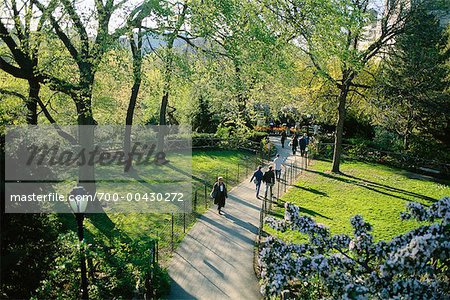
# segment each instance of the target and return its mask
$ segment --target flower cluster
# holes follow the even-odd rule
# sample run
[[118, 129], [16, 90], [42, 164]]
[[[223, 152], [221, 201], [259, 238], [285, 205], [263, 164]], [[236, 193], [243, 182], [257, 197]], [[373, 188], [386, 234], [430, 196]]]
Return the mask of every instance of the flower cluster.
[[412, 202], [407, 205], [407, 211], [401, 214], [402, 219], [409, 219], [413, 218], [419, 221], [433, 221], [436, 219], [442, 219], [444, 225], [449, 224], [450, 218], [450, 197], [444, 197], [439, 201], [433, 204], [427, 209], [419, 203]]
[[450, 252], [450, 243], [448, 223], [450, 211], [450, 198], [446, 197], [427, 208], [417, 203], [410, 203], [402, 217], [406, 219], [413, 218], [424, 221], [436, 221], [433, 224], [422, 226], [388, 241], [382, 241], [375, 243], [371, 234], [372, 227], [360, 216], [354, 216], [350, 221], [353, 228], [353, 237], [344, 234], [331, 235], [329, 229], [307, 216], [301, 216], [299, 207], [286, 203], [285, 219], [266, 218], [267, 224], [278, 231], [295, 230], [308, 235], [309, 243], [301, 244], [288, 243], [271, 236], [266, 239], [259, 254], [259, 264], [261, 271], [261, 292], [267, 296], [280, 295], [283, 290], [289, 289], [294, 292], [299, 287], [307, 286], [312, 282], [319, 282], [321, 289], [325, 291], [324, 296], [333, 298], [354, 299], [378, 298], [383, 299], [401, 298], [410, 299], [441, 299], [450, 298], [449, 280]]

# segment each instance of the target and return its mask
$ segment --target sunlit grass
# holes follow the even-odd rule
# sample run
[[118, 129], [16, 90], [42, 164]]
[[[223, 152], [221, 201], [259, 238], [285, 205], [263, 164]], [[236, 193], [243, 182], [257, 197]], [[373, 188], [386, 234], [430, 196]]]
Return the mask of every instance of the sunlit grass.
[[[300, 206], [304, 214], [312, 216], [318, 222], [330, 227], [331, 233], [353, 233], [349, 219], [356, 214], [362, 215], [364, 219], [373, 225], [373, 232], [375, 240], [389, 240], [418, 226], [417, 221], [402, 221], [399, 214], [405, 210], [406, 204], [411, 201], [419, 202], [425, 205], [429, 205], [443, 197], [450, 195], [450, 189], [449, 182], [435, 181], [428, 177], [381, 165], [353, 161], [342, 163], [341, 168], [342, 174], [338, 175], [329, 172], [332, 163], [323, 161], [314, 161], [313, 165], [306, 171], [292, 188], [282, 197], [283, 201], [290, 202]], [[296, 232], [288, 232], [279, 235], [288, 240], [303, 240]], [[283, 208], [277, 207], [274, 212], [281, 216], [284, 212]], [[268, 228], [268, 232], [274, 232]]]

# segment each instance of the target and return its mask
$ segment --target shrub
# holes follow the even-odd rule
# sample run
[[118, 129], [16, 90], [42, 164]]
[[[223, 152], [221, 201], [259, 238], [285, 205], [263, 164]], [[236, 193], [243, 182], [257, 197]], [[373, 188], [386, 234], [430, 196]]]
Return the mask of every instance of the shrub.
[[394, 132], [388, 130], [382, 127], [375, 127], [375, 135], [372, 142], [372, 147], [382, 150], [390, 151], [394, 151], [394, 152], [403, 150], [402, 149], [402, 140], [398, 134]]
[[[152, 295], [158, 295], [158, 299], [168, 292], [169, 280], [165, 271], [156, 264], [152, 263], [153, 255], [152, 251], [154, 243], [153, 239], [144, 237], [134, 240], [124, 240], [118, 237], [106, 241], [93, 236], [84, 241], [84, 246], [86, 253], [89, 298], [94, 299], [134, 299], [137, 291], [143, 298], [143, 294]], [[41, 282], [41, 286], [36, 291], [33, 299], [69, 299], [78, 298], [80, 290], [80, 255], [78, 238], [73, 231], [66, 234], [61, 234], [58, 240], [59, 249], [54, 260], [49, 267], [50, 270], [46, 279]]]
[[250, 131], [249, 134], [248, 132], [244, 138], [254, 142], [258, 142], [258, 143], [262, 141], [262, 140], [268, 136], [268, 134], [267, 132], [257, 131]]
[[449, 226], [450, 216], [450, 198], [446, 197], [431, 205], [428, 209], [417, 203], [407, 204], [407, 211], [401, 215], [403, 219], [415, 218], [420, 221], [429, 221], [428, 225], [421, 226], [390, 241], [382, 241], [375, 243], [371, 234], [372, 226], [357, 215], [350, 220], [354, 231], [353, 236], [343, 234], [331, 235], [329, 229], [322, 225], [315, 223], [311, 217], [299, 215], [299, 207], [286, 203], [285, 218], [281, 220], [270, 217], [265, 220], [269, 226], [279, 231], [296, 230], [309, 236], [309, 242], [302, 244], [287, 243], [274, 237], [269, 237], [264, 243], [259, 255], [259, 265], [261, 269], [262, 284], [261, 291], [266, 296], [280, 295], [282, 291], [288, 289], [297, 294], [318, 290], [322, 292], [322, 296], [343, 299], [444, 299], [450, 296], [449, 284], [450, 246]]
[[61, 229], [61, 225], [55, 215], [49, 214], [1, 214], [1, 221], [1, 292], [2, 298], [19, 299], [30, 298], [30, 293], [40, 286], [40, 282], [48, 276], [48, 266], [55, 258], [55, 254], [59, 248], [57, 241], [59, 233]]

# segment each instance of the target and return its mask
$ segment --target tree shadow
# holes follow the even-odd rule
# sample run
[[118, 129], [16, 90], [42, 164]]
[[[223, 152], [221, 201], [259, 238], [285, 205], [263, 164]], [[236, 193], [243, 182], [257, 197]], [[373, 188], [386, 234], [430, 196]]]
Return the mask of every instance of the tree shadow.
[[[201, 218], [201, 220], [210, 225], [214, 228], [218, 229], [233, 236], [234, 237], [236, 237], [245, 243], [252, 244], [253, 246], [254, 241], [241, 233], [235, 230], [231, 229], [225, 225], [222, 224], [204, 215]], [[242, 223], [237, 225], [247, 230], [252, 231], [253, 228], [250, 225], [252, 224], [248, 224], [244, 222]]]
[[[299, 206], [299, 212], [304, 214], [309, 215], [313, 217], [320, 217], [324, 218], [328, 220], [333, 220], [333, 219], [318, 212], [313, 210], [302, 207]], [[272, 216], [280, 218], [284, 218], [284, 213], [280, 212], [271, 211], [270, 214]]]
[[[194, 174], [186, 172], [186, 171], [180, 169], [169, 163], [165, 166], [167, 167], [186, 176], [186, 177], [190, 177], [195, 181], [203, 184], [207, 184], [207, 181], [199, 177], [194, 175]], [[215, 181], [215, 178], [212, 180]]]
[[235, 217], [228, 213], [226, 213], [225, 216], [226, 219], [228, 219], [237, 225], [247, 230], [252, 233], [257, 234], [258, 230], [258, 227], [248, 222], [243, 221]]
[[369, 185], [379, 188], [384, 189], [388, 191], [395, 192], [414, 197], [424, 200], [434, 202], [438, 201], [437, 200], [431, 197], [413, 192], [398, 188], [379, 183], [365, 179], [360, 178], [347, 174], [343, 173], [342, 175], [346, 177], [366, 183]]
[[293, 185], [293, 187], [309, 192], [313, 193], [314, 194], [326, 197], [328, 197], [328, 194], [324, 192], [320, 191], [319, 190], [307, 187], [305, 187], [297, 185]]
[[261, 208], [257, 206], [244, 200], [239, 197], [236, 196], [232, 194], [230, 194], [229, 193], [228, 198], [233, 200], [241, 204], [253, 209], [258, 210]]
[[133, 240], [127, 234], [119, 229], [116, 225], [109, 217], [106, 213], [87, 214], [87, 216], [92, 224], [105, 236], [110, 239], [118, 238], [125, 242], [130, 242]]
[[437, 200], [431, 197], [401, 189], [378, 183], [373, 181], [367, 180], [343, 173], [341, 172], [335, 175], [313, 170], [304, 170], [307, 172], [313, 173], [328, 178], [346, 183], [351, 184], [373, 191], [387, 196], [396, 198], [407, 201], [413, 201], [405, 197], [393, 194], [394, 193], [398, 193], [407, 196], [415, 197], [424, 200], [432, 202], [436, 202]]
[[333, 219], [327, 216], [321, 214], [313, 210], [308, 209], [303, 207], [299, 207], [299, 211], [302, 213], [310, 215], [314, 217], [318, 217], [317, 216], [324, 218], [328, 220], [333, 220]]

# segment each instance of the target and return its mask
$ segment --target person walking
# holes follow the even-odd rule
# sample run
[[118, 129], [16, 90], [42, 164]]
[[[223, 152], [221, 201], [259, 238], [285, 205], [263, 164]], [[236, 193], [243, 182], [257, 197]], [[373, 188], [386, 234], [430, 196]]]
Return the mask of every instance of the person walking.
[[287, 135], [285, 130], [283, 130], [281, 134], [281, 140], [282, 148], [284, 148], [284, 146], [286, 139]]
[[225, 206], [225, 202], [228, 196], [227, 195], [227, 189], [225, 184], [223, 181], [223, 177], [219, 176], [216, 183], [214, 185], [211, 194], [211, 196], [214, 200], [214, 204], [218, 205], [218, 212], [221, 216], [223, 214], [222, 213], [221, 209]]
[[283, 164], [285, 160], [286, 159], [281, 158], [279, 154], [277, 154], [276, 157], [273, 162], [275, 171], [275, 175], [277, 180], [280, 181], [281, 175], [281, 169]]
[[292, 147], [292, 152], [294, 156], [296, 154], [296, 152], [298, 145], [298, 140], [296, 134], [293, 134], [293, 135], [290, 142], [290, 146]]
[[267, 198], [268, 191], [270, 190], [270, 199], [271, 199], [273, 194], [272, 191], [272, 187], [274, 186], [275, 182], [275, 176], [272, 165], [270, 166], [267, 172], [264, 173], [263, 178], [264, 183], [265, 181], [266, 186], [265, 193], [265, 197], [263, 198]]
[[299, 145], [302, 158], [305, 154], [306, 147], [308, 143], [308, 139], [306, 133], [301, 137], [300, 137], [299, 141]]
[[250, 182], [254, 181], [256, 188], [256, 198], [260, 199], [259, 198], [259, 193], [261, 184], [263, 177], [263, 172], [261, 171], [262, 167], [263, 166], [258, 166], [257, 170], [254, 173], [250, 180]]

